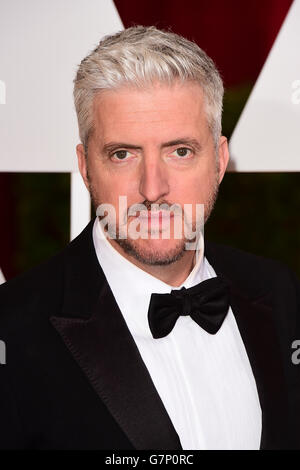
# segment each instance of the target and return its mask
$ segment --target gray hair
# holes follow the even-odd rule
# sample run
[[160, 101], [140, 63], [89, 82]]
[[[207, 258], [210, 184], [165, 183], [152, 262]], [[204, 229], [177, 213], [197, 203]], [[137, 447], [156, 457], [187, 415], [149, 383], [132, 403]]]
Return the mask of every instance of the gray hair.
[[125, 85], [138, 87], [143, 87], [153, 84], [156, 80], [170, 85], [176, 80], [198, 82], [203, 89], [208, 123], [216, 148], [221, 134], [222, 107], [224, 90], [221, 77], [213, 61], [197, 44], [169, 31], [159, 30], [155, 27], [134, 26], [112, 35], [105, 36], [91, 53], [81, 61], [74, 82], [74, 99], [78, 122], [80, 139], [87, 151], [88, 140], [93, 130], [93, 100], [96, 94], [102, 90], [115, 89]]

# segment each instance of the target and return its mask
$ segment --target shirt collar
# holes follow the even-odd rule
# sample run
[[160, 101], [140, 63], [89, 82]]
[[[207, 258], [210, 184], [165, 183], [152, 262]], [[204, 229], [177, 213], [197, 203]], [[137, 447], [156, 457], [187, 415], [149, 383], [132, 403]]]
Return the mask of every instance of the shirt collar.
[[203, 257], [204, 247], [196, 253], [196, 262], [192, 270], [184, 282], [178, 287], [171, 286], [148, 273], [137, 266], [119, 253], [107, 239], [99, 220], [97, 216], [95, 220], [93, 228], [93, 240], [98, 260], [120, 309], [131, 331], [135, 334], [152, 337], [148, 324], [148, 320], [147, 316], [150, 299], [152, 293], [170, 293], [172, 289], [188, 288], [193, 286], [204, 280], [205, 275]]

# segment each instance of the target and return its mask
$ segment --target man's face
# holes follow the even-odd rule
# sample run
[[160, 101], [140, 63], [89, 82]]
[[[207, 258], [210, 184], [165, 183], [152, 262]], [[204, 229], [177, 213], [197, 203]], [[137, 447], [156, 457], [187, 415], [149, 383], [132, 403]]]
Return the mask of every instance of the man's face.
[[[177, 204], [184, 210], [184, 204], [191, 204], [193, 209], [190, 229], [196, 229], [196, 204], [204, 204], [206, 221], [211, 211], [217, 194], [218, 186], [223, 177], [229, 158], [226, 137], [220, 139], [217, 159], [213, 138], [208, 126], [204, 105], [204, 97], [201, 87], [195, 83], [175, 84], [171, 86], [159, 84], [142, 90], [127, 87], [101, 92], [94, 99], [94, 131], [89, 140], [88, 155], [86, 160], [81, 143], [77, 147], [79, 169], [90, 192], [95, 208], [104, 203], [112, 205], [116, 211], [116, 239], [109, 242], [127, 257], [133, 257], [140, 262], [150, 265], [165, 265], [176, 261], [184, 256], [187, 239], [184, 232], [183, 211], [180, 221], [183, 229], [181, 238], [176, 238], [172, 221], [178, 223], [178, 215], [171, 220], [170, 238], [162, 238], [162, 227], [157, 218], [154, 226], [159, 236], [151, 237], [150, 228], [148, 237], [133, 239], [128, 232], [129, 226], [141, 213], [126, 218], [129, 212], [119, 214], [119, 196], [127, 196], [127, 209], [134, 204], [144, 204], [150, 212], [151, 204]], [[144, 218], [140, 227], [142, 231], [148, 231], [148, 218]], [[127, 225], [127, 239], [119, 239], [117, 235], [125, 230]]]

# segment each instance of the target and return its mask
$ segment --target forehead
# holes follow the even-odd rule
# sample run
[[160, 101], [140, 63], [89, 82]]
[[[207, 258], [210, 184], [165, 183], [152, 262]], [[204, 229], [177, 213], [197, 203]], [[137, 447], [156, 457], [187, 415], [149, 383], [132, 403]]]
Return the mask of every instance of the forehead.
[[173, 138], [179, 134], [185, 135], [206, 133], [207, 129], [203, 92], [201, 86], [191, 81], [190, 83], [167, 85], [158, 83], [145, 89], [139, 89], [131, 87], [124, 87], [113, 90], [102, 91], [95, 97], [93, 105], [93, 113], [94, 127], [97, 135], [105, 139], [116, 138], [124, 139], [129, 137], [139, 139], [150, 137], [155, 140]]

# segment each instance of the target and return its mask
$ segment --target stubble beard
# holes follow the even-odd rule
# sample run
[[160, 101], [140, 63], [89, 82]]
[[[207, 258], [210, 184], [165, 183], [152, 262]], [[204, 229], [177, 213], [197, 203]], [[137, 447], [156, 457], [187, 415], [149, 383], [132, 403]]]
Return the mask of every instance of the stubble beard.
[[[113, 239], [125, 253], [144, 265], [153, 266], [165, 266], [174, 263], [182, 258], [186, 251], [187, 244], [191, 243], [191, 240], [185, 236], [183, 238], [179, 239], [177, 244], [168, 250], [163, 252], [153, 248], [150, 249], [146, 247], [147, 241], [139, 244], [139, 240], [135, 240], [131, 238], [121, 238], [119, 223], [116, 221], [116, 228]], [[214, 184], [204, 204], [204, 226], [209, 218], [214, 207], [217, 199], [219, 187], [218, 178], [218, 172], [216, 172]], [[96, 211], [99, 205], [105, 203], [105, 201], [101, 201], [89, 177], [89, 190], [92, 203], [95, 211]], [[149, 211], [151, 203], [145, 200], [144, 204]], [[192, 224], [192, 231], [195, 233], [197, 226], [196, 222]], [[112, 237], [111, 233], [108, 234]]]

